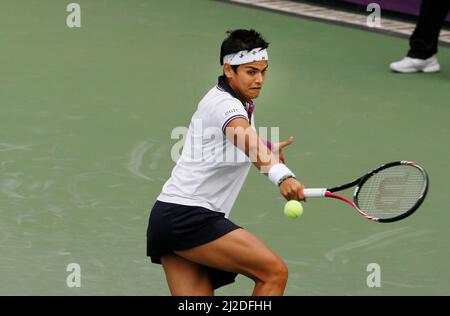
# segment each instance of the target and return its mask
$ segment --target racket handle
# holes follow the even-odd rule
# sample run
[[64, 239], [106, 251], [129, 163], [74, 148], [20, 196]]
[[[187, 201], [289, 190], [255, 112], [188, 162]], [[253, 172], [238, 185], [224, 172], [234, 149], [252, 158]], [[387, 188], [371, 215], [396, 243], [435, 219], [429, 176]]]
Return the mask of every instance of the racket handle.
[[316, 198], [325, 197], [325, 194], [327, 190], [326, 188], [311, 188], [309, 189], [304, 189], [304, 196], [307, 198]]

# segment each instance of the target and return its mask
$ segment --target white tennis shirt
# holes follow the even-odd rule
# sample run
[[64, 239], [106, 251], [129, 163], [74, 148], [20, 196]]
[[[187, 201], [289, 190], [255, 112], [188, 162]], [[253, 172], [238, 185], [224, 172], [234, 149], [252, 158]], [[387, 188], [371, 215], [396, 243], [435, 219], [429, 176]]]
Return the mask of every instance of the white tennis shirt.
[[[164, 185], [162, 191], [157, 199], [163, 202], [192, 206], [200, 206], [218, 212], [224, 213], [227, 219], [251, 167], [251, 162], [245, 154], [226, 138], [223, 131], [229, 122], [236, 118], [241, 117], [249, 121], [249, 116], [247, 112], [248, 103], [244, 106], [227, 83], [222, 75], [218, 84], [209, 91], [199, 103], [196, 111], [193, 115], [190, 123], [181, 155], [172, 171], [171, 175]], [[255, 128], [254, 119], [250, 116], [251, 127]]]

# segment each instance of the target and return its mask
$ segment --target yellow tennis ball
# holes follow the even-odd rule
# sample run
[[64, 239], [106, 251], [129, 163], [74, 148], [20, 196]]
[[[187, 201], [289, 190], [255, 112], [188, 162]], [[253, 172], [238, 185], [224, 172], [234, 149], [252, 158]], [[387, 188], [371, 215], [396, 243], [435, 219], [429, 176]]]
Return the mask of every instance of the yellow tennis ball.
[[295, 200], [290, 200], [285, 204], [284, 211], [285, 216], [289, 218], [297, 218], [303, 215], [303, 207], [301, 203], [299, 201]]

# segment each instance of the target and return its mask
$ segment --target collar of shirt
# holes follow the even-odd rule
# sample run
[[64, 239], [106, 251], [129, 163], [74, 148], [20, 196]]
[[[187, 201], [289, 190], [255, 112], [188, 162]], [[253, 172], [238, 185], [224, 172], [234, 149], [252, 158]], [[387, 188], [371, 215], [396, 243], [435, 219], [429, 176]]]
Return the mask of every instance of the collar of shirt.
[[[223, 75], [218, 77], [218, 83], [217, 85], [218, 89], [229, 93], [230, 95], [239, 100], [236, 93], [234, 91], [230, 86], [227, 81], [226, 77]], [[253, 113], [255, 106], [253, 102], [253, 100], [249, 99], [244, 106], [248, 115], [249, 121], [251, 125], [252, 112]]]

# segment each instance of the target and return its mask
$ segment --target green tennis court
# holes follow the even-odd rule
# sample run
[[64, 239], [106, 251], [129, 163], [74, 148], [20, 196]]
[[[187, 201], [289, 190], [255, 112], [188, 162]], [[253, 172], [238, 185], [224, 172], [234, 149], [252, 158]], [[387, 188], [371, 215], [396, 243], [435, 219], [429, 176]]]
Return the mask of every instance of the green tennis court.
[[[149, 210], [175, 163], [170, 159], [171, 148], [179, 139], [171, 139], [171, 131], [178, 126], [187, 126], [200, 98], [214, 85], [220, 73], [219, 48], [227, 29], [254, 28], [262, 33], [270, 43], [270, 66], [264, 89], [256, 102], [256, 119], [259, 126], [279, 126], [282, 138], [295, 137], [295, 142], [287, 150], [287, 163], [308, 187], [342, 184], [385, 162], [397, 160], [416, 160], [428, 170], [431, 184], [428, 198], [417, 212], [405, 220], [390, 224], [379, 224], [367, 221], [346, 205], [328, 200], [308, 200], [302, 219], [289, 221], [282, 213], [284, 202], [276, 188], [253, 167], [231, 214], [231, 219], [263, 240], [286, 261], [291, 272], [285, 295], [450, 295], [450, 243], [448, 193], [450, 142], [450, 49], [441, 47], [439, 53], [442, 70], [439, 74], [391, 74], [387, 64], [406, 53], [407, 40], [376, 33], [214, 1], [80, 0], [82, 28], [68, 28], [66, 22], [68, 1], [9, 1], [2, 2], [0, 36], [2, 40], [0, 82], [0, 295], [170, 295], [161, 266], [151, 264], [146, 256], [145, 237]], [[235, 283], [217, 291], [217, 295], [250, 295], [253, 283], [240, 275]], [[70, 273], [66, 269], [71, 262], [81, 266], [81, 287], [68, 288], [66, 280]], [[381, 269], [381, 286], [372, 288], [367, 286], [368, 266], [375, 262]]]

